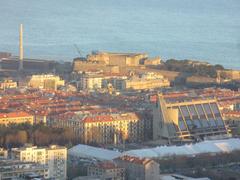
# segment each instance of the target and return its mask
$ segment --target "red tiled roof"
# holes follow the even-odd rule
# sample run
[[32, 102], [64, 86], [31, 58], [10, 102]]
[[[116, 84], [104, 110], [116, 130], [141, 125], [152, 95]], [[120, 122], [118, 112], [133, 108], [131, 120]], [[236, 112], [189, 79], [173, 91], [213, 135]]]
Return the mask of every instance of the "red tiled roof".
[[141, 164], [145, 165], [150, 162], [153, 161], [153, 160], [145, 158], [141, 158], [129, 156], [125, 155], [126, 156], [119, 157], [120, 160], [127, 161], [131, 163], [137, 164]]
[[99, 115], [90, 117], [89, 116], [83, 119], [84, 124], [85, 123], [100, 122], [109, 122], [113, 121], [113, 117], [110, 115]]
[[0, 113], [0, 118], [13, 118], [20, 117], [24, 117], [33, 116], [31, 114], [21, 111], [20, 112], [16, 112], [6, 113]]

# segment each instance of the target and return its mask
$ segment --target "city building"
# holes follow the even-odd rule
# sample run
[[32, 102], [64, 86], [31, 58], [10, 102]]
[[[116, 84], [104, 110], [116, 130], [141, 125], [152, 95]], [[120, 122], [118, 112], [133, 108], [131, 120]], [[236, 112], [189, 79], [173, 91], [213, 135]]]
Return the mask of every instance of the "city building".
[[133, 76], [127, 79], [123, 79], [119, 80], [118, 84], [118, 88], [121, 90], [131, 90], [129, 89], [136, 90], [146, 90], [160, 88], [165, 87], [169, 87], [170, 85], [170, 84], [169, 80], [165, 79], [162, 75], [153, 73], [146, 73], [139, 76]]
[[220, 73], [220, 77], [221, 77], [225, 79], [235, 80], [239, 80], [240, 78], [240, 71], [238, 70], [220, 70], [219, 73]]
[[121, 168], [119, 167], [114, 163], [110, 161], [103, 161], [105, 162], [100, 162], [95, 164], [88, 167], [87, 175], [90, 176], [97, 177], [102, 180], [125, 180], [125, 168]]
[[32, 75], [28, 83], [28, 86], [33, 88], [46, 89], [56, 90], [59, 86], [64, 86], [64, 80], [63, 80], [58, 76], [57, 76], [50, 74], [47, 74], [43, 75]]
[[4, 113], [0, 113], [0, 125], [18, 124], [24, 123], [28, 123], [33, 124], [34, 122], [34, 116], [26, 112], [20, 111], [15, 111], [17, 112]]
[[119, 73], [120, 69], [119, 70], [119, 66], [109, 65], [107, 65], [101, 62], [89, 61], [83, 61], [79, 59], [74, 59], [73, 64], [73, 72], [75, 73], [85, 71], [95, 71], [100, 69], [104, 72], [111, 73]]
[[160, 57], [156, 57], [154, 58], [150, 58], [144, 59], [142, 63], [147, 66], [153, 65], [157, 66], [155, 65], [160, 65], [161, 63], [161, 58]]
[[36, 163], [32, 162], [24, 162], [17, 160], [8, 159], [6, 160], [1, 160], [0, 163], [0, 180], [19, 179], [34, 179], [34, 178], [38, 179], [42, 179], [49, 178], [48, 173], [48, 166], [46, 165]]
[[181, 140], [198, 140], [203, 139], [208, 137], [227, 136], [228, 133], [220, 111], [216, 99], [212, 98], [190, 97], [193, 95], [189, 94], [181, 97], [180, 92], [178, 95], [171, 93], [164, 95], [159, 93], [157, 102], [153, 108], [153, 140], [162, 139], [166, 139], [170, 141]]
[[53, 145], [46, 148], [44, 147], [30, 146], [32, 145], [28, 146], [27, 146], [19, 148], [13, 148], [11, 153], [12, 158], [15, 159], [25, 162], [33, 162], [48, 166], [48, 176], [49, 178], [53, 178], [61, 180], [65, 180], [67, 177], [66, 171], [67, 165], [67, 149], [68, 148], [59, 146]]
[[137, 66], [139, 65], [141, 60], [147, 58], [148, 56], [147, 54], [143, 53], [119, 53], [101, 52], [93, 52], [93, 53], [87, 56], [87, 61], [100, 62], [107, 65], [114, 65], [122, 67], [131, 66]]
[[97, 73], [93, 73], [89, 72], [88, 73], [82, 72], [84, 73], [79, 73], [77, 79], [77, 88], [81, 90], [93, 90], [100, 89], [102, 88], [102, 84], [103, 76], [101, 74]]
[[14, 81], [9, 79], [10, 80], [5, 80], [2, 82], [0, 82], [0, 89], [4, 90], [7, 89], [13, 88], [17, 88], [17, 82]]
[[80, 139], [85, 143], [114, 144], [112, 143], [118, 144], [125, 143], [125, 141], [131, 142], [135, 142], [143, 140], [144, 130], [144, 122], [139, 118], [137, 114], [128, 112], [129, 113], [110, 113], [94, 114], [90, 114], [90, 112], [78, 112], [74, 113], [70, 113], [62, 114], [61, 116], [57, 116], [51, 120], [52, 125], [59, 127], [66, 127], [71, 128]]
[[0, 159], [7, 159], [8, 157], [8, 151], [6, 149], [0, 148]]
[[114, 159], [114, 161], [117, 165], [118, 166], [126, 169], [126, 179], [129, 180], [137, 180], [135, 179], [142, 180], [159, 180], [160, 170], [159, 164], [153, 160], [145, 158], [141, 158], [133, 157], [125, 155], [126, 156], [124, 156]]

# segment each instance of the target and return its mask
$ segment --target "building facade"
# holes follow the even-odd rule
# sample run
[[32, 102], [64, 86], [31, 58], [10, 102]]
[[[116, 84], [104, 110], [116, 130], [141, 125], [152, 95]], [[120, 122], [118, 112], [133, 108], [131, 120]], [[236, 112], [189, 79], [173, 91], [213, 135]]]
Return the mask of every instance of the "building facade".
[[28, 146], [20, 148], [16, 148], [12, 149], [12, 153], [11, 155], [13, 159], [15, 159], [19, 160], [23, 162], [33, 162], [48, 166], [48, 176], [49, 178], [53, 178], [61, 180], [65, 180], [67, 177], [66, 171], [67, 163], [67, 149], [68, 148], [59, 146], [53, 145], [47, 148], [34, 146]]
[[138, 76], [134, 76], [127, 79], [123, 79], [119, 80], [118, 84], [118, 88], [122, 90], [144, 90], [160, 88], [165, 87], [169, 87], [170, 85], [170, 81], [166, 79], [161, 75], [160, 75], [153, 73], [148, 73]]
[[30, 176], [33, 178], [27, 178], [30, 179], [38, 178], [41, 179], [48, 178], [48, 167], [49, 166], [31, 162], [24, 162], [17, 160], [7, 159], [9, 160], [1, 160], [0, 163], [0, 180], [18, 179], [24, 179], [24, 177]]
[[203, 139], [208, 137], [221, 136], [227, 136], [228, 134], [227, 129], [223, 120], [222, 115], [219, 109], [216, 99], [210, 98], [203, 99], [201, 98], [197, 98], [186, 97], [178, 99], [177, 97], [172, 98], [159, 94], [157, 102], [153, 108], [153, 140], [162, 139], [168, 139], [169, 141], [176, 140], [198, 140]]
[[114, 161], [118, 166], [126, 169], [126, 179], [129, 180], [159, 180], [160, 171], [159, 164], [153, 160], [145, 158], [142, 159], [140, 158], [128, 156], [123, 156], [116, 159], [114, 159]]
[[34, 122], [34, 116], [28, 113], [21, 111], [19, 112], [2, 113], [0, 113], [0, 125], [6, 125], [6, 126], [10, 124], [15, 124], [28, 123], [33, 124]]
[[87, 60], [91, 62], [92, 61], [96, 62], [100, 62], [107, 65], [114, 65], [122, 67], [131, 66], [137, 66], [139, 65], [141, 60], [147, 58], [148, 56], [147, 54], [143, 53], [119, 53], [101, 52], [96, 52], [87, 56]]
[[32, 75], [28, 83], [28, 86], [33, 88], [46, 89], [56, 90], [59, 86], [64, 86], [65, 82], [58, 76], [57, 76], [50, 74], [46, 74], [44, 75]]
[[117, 166], [115, 163], [111, 162], [101, 162], [96, 164], [95, 164], [88, 167], [87, 175], [97, 177], [102, 180], [125, 180], [125, 169]]
[[63, 116], [61, 117], [56, 117], [51, 120], [51, 125], [59, 127], [66, 127], [70, 128], [74, 131], [76, 136], [80, 138], [82, 142], [87, 144], [90, 143], [111, 144], [115, 143], [116, 144], [126, 143], [124, 141], [135, 142], [143, 140], [144, 132], [144, 122], [139, 118], [137, 114], [133, 113], [108, 113], [98, 114], [92, 115], [86, 112], [80, 113], [74, 113], [67, 118]]
[[4, 89], [2, 90], [13, 88], [17, 88], [18, 85], [16, 84], [18, 83], [12, 80], [5, 80], [2, 82], [0, 82], [0, 89]]

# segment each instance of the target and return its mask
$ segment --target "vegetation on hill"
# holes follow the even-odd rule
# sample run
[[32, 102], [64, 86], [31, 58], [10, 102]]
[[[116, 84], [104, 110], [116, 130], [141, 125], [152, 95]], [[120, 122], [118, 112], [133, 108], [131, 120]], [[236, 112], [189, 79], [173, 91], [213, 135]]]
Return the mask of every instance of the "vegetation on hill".
[[205, 76], [208, 77], [214, 77], [214, 79], [217, 75], [217, 70], [222, 70], [225, 68], [221, 65], [212, 65], [208, 63], [204, 62], [187, 60], [182, 60], [168, 59], [164, 64], [163, 68], [170, 71], [174, 71], [190, 73], [193, 75]]

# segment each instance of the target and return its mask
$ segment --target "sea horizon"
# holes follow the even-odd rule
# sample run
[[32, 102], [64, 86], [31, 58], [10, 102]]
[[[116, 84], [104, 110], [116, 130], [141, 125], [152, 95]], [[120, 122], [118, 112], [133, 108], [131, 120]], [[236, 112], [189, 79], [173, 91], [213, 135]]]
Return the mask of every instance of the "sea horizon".
[[24, 55], [28, 58], [41, 58], [70, 61], [74, 58], [80, 56], [74, 44], [76, 44], [84, 56], [95, 50], [113, 52], [134, 52], [147, 53], [150, 57], [159, 56], [164, 60], [171, 59], [175, 59], [182, 60], [187, 59], [208, 62], [212, 64], [220, 64], [227, 68], [240, 69], [240, 23], [239, 19], [240, 15], [240, 1], [236, 0], [208, 0], [198, 1], [184, 0], [180, 2], [177, 0], [159, 1], [155, 0], [134, 0], [130, 2], [124, 0], [120, 0], [118, 4], [113, 0], [108, 0], [101, 2], [95, 0], [91, 0], [87, 3], [82, 0], [73, 0], [70, 4], [63, 0], [53, 0], [49, 2], [45, 0], [36, 1], [26, 0], [20, 2], [16, 0], [2, 0], [0, 8], [1, 13], [0, 22], [1, 26], [0, 31], [0, 52], [5, 51], [10, 52], [14, 55], [18, 55], [18, 30], [21, 23], [24, 25]]

